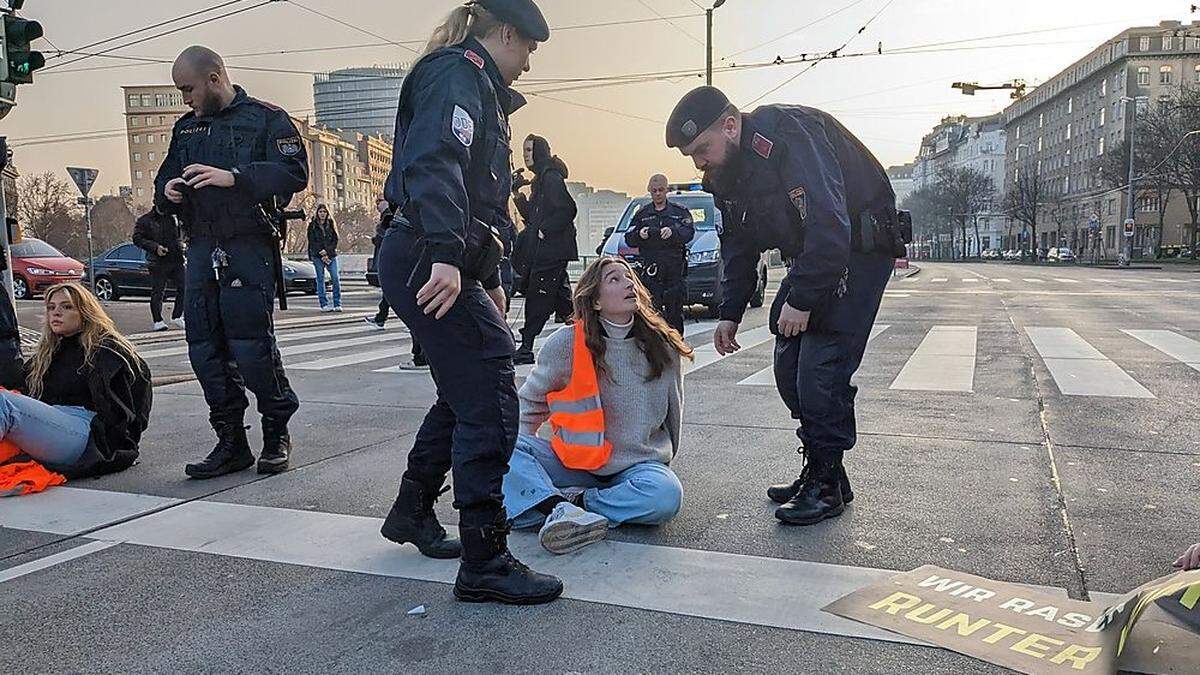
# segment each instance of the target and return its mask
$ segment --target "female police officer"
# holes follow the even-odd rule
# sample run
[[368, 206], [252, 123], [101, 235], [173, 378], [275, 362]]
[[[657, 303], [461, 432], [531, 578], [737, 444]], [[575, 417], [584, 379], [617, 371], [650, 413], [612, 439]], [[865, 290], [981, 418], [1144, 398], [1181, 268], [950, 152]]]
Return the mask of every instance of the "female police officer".
[[[510, 131], [507, 116], [525, 101], [508, 87], [529, 67], [529, 56], [550, 32], [533, 0], [477, 0], [455, 9], [433, 34], [425, 53], [405, 80], [400, 97], [393, 165], [385, 193], [398, 212], [380, 248], [379, 273], [385, 295], [425, 351], [437, 389], [437, 399], [417, 434], [395, 503], [383, 525], [382, 534], [395, 543], [414, 543], [424, 555], [437, 558], [463, 557], [453, 591], [460, 600], [531, 604], [553, 601], [563, 592], [560, 579], [531, 571], [513, 557], [506, 546], [508, 527], [501, 486], [517, 436], [519, 412], [514, 379], [514, 338], [503, 317], [505, 300], [497, 268], [503, 249], [502, 232], [511, 226], [506, 205], [511, 189]], [[461, 543], [447, 538], [432, 509], [449, 470], [453, 470], [454, 506], [459, 510]]]

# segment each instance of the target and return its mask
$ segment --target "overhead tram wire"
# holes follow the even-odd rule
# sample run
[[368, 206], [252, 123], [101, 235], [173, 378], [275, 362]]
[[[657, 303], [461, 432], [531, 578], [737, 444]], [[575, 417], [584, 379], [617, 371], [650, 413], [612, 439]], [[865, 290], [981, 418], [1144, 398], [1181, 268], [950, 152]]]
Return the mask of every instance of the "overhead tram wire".
[[410, 52], [415, 55], [420, 55], [420, 52], [400, 42], [395, 41], [366, 29], [307, 6], [295, 0], [282, 0], [302, 10], [321, 17], [338, 24], [364, 34], [387, 42]]
[[842, 7], [805, 24], [776, 37], [747, 48], [732, 53], [722, 58], [721, 61], [726, 61], [734, 57], [760, 48], [777, 42], [809, 28], [850, 9], [866, 0], [855, 0]]
[[114, 41], [181, 21], [246, 1], [247, 0], [229, 0], [229, 1], [167, 20], [114, 36], [102, 40], [78, 47], [73, 50], [61, 50], [56, 47], [57, 53], [47, 59], [58, 58], [68, 53], [90, 49]]
[[672, 20], [667, 18], [656, 10], [644, 0], [637, 0], [641, 5], [663, 20], [667, 22], [683, 35], [694, 42], [702, 46], [707, 46], [705, 42], [686, 31]]

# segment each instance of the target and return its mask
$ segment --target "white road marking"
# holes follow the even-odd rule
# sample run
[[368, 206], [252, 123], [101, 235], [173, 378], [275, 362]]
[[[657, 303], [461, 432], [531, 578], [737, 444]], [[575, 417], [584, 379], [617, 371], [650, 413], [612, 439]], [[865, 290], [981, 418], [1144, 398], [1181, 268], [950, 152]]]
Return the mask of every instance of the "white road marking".
[[977, 278], [963, 278], [961, 281], [964, 283], [976, 283], [981, 279]]
[[896, 390], [946, 391], [969, 392], [973, 391], [973, 380], [976, 361], [977, 339], [977, 326], [933, 326], [889, 388]]
[[694, 361], [690, 363], [684, 362], [685, 374], [694, 373], [737, 354], [743, 354], [756, 347], [773, 339], [769, 326], [762, 326], [738, 335], [737, 340], [742, 349], [737, 353], [723, 356], [718, 354], [713, 344], [707, 344], [696, 348]]
[[1061, 283], [1072, 284], [1076, 284], [1080, 283], [1078, 280], [1066, 278], [1054, 278], [1054, 280]]
[[993, 281], [1000, 283], [1011, 283], [1011, 280], [1007, 278], [994, 278]]
[[[360, 322], [356, 325], [324, 328], [294, 332], [280, 332], [276, 337], [277, 344], [292, 342], [315, 338], [334, 337], [343, 335], [364, 334], [369, 331], [377, 335], [385, 333]], [[149, 360], [153, 358], [184, 355], [188, 353], [188, 348], [186, 346], [159, 349], [155, 350], [139, 350], [139, 355], [144, 359]], [[395, 329], [407, 333], [402, 324]]]
[[1045, 280], [1040, 278], [1023, 278], [1022, 280], [1028, 283], [1032, 283], [1039, 284], [1045, 283]]
[[9, 568], [0, 570], [0, 584], [36, 572], [116, 546], [121, 542], [107, 541], [92, 541], [49, 556]]
[[931, 284], [932, 283], [944, 283], [948, 281], [948, 278], [944, 278], [938, 277], [940, 278], [934, 278], [930, 279]]
[[1042, 359], [1062, 394], [1069, 395], [1135, 398], [1156, 398], [1153, 394], [1135, 380], [1116, 364], [1093, 347], [1071, 329], [1057, 327], [1026, 327], [1026, 332]]
[[305, 370], [318, 371], [370, 362], [385, 359], [397, 358], [411, 352], [411, 347], [405, 346], [400, 348], [384, 349], [319, 359], [298, 364], [287, 364], [287, 370]]
[[1183, 363], [1196, 370], [1200, 371], [1200, 342], [1191, 339], [1173, 332], [1164, 330], [1121, 330], [1125, 333]]
[[[744, 379], [737, 384], [741, 386], [775, 386], [774, 371], [773, 364]], [[891, 325], [883, 324], [876, 324], [872, 328], [868, 341], [868, 344], [889, 328]]]
[[63, 535], [76, 535], [106, 524], [140, 515], [179, 503], [179, 499], [140, 494], [131, 494], [60, 486], [38, 494], [0, 500], [0, 526]]

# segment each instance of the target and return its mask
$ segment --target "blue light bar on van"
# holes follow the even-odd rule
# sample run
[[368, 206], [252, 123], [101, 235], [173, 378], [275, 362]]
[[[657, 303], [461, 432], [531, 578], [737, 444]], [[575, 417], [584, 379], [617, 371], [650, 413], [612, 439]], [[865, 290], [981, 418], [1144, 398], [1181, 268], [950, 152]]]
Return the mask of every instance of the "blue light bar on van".
[[703, 191], [703, 186], [701, 182], [688, 182], [684, 183], [669, 184], [669, 189], [674, 192], [694, 192]]

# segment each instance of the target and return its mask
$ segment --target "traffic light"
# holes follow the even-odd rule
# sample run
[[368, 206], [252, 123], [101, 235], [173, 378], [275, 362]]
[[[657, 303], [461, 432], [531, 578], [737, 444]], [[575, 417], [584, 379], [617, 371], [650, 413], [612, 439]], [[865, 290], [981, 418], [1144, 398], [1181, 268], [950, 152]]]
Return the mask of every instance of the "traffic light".
[[14, 14], [5, 14], [3, 18], [4, 24], [4, 59], [6, 67], [3, 73], [3, 81], [15, 84], [31, 84], [33, 80], [33, 72], [45, 66], [45, 59], [42, 53], [31, 49], [31, 42], [43, 36], [44, 32], [40, 22], [20, 18]]

